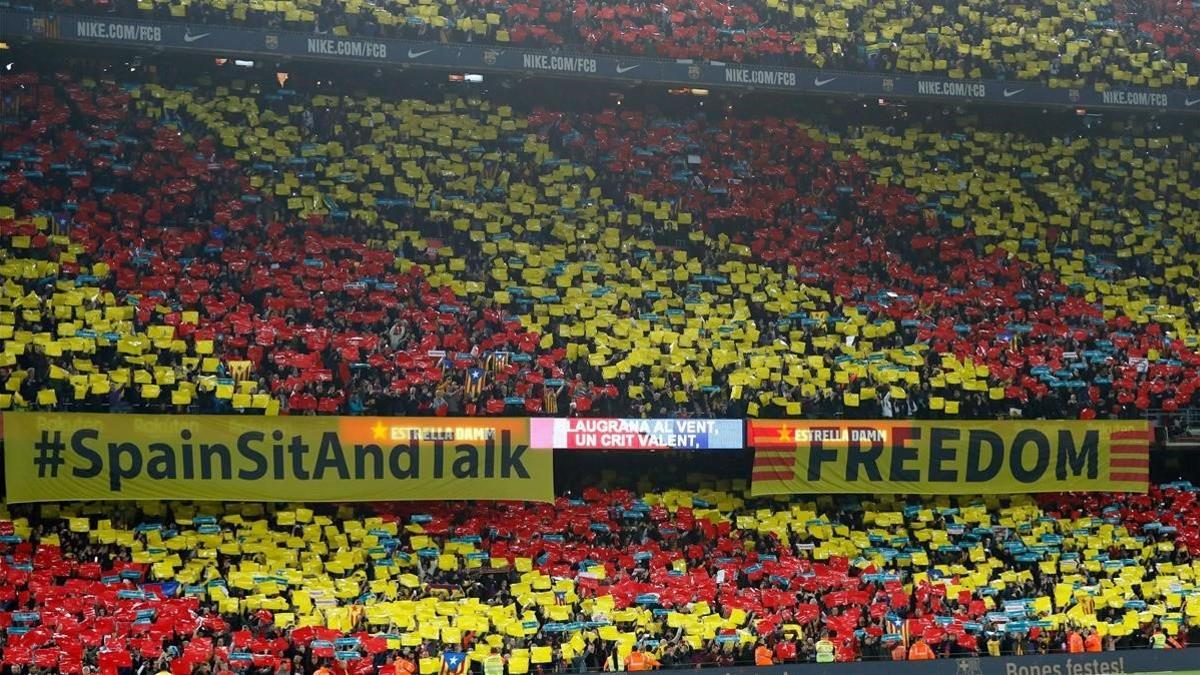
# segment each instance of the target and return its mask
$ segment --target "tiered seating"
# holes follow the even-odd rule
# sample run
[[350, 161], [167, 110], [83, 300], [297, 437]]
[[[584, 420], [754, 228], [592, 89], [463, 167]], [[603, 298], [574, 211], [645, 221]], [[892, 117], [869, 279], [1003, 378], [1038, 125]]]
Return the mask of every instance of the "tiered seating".
[[[1121, 406], [1181, 408], [1194, 404], [1198, 343], [1194, 284], [1200, 192], [1191, 180], [1192, 162], [1184, 136], [1086, 135], [1066, 141], [1055, 138], [1036, 139], [987, 131], [964, 124], [941, 134], [915, 131], [893, 136], [870, 129], [846, 146], [864, 157], [884, 180], [917, 192], [921, 202], [935, 206], [940, 220], [994, 254], [1009, 257], [1043, 271], [1042, 280], [1025, 280], [999, 301], [1011, 306], [1022, 296], [1027, 319], [993, 327], [999, 337], [1008, 336], [1021, 350], [988, 362], [1002, 378], [1041, 394], [1064, 379], [1087, 382], [1093, 408], [1102, 410]], [[1038, 287], [1050, 277], [1058, 281], [1039, 299]], [[1029, 365], [1045, 365], [1049, 371], [1034, 372]]]
[[1101, 86], [1196, 87], [1195, 14], [1189, 9], [1159, 11], [1167, 2], [1121, 3], [1116, 10], [1108, 1], [1072, 0], [1032, 7], [1021, 3], [981, 0], [959, 5], [901, 2], [803, 3], [781, 0], [729, 4], [708, 1], [668, 0], [658, 3], [571, 3], [555, 0], [508, 3], [485, 0], [364, 3], [291, 0], [280, 2], [202, 2], [43, 0], [48, 7], [88, 11], [108, 11], [198, 22], [233, 23], [344, 35], [387, 36], [572, 47], [613, 53], [941, 75], [952, 77], [1043, 81], [1057, 87]]
[[1139, 37], [1164, 47], [1168, 59], [1188, 63], [1193, 69], [1200, 60], [1200, 13], [1191, 3], [1179, 3], [1166, 0], [1124, 0], [1114, 3], [1119, 20], [1135, 26]]
[[1104, 648], [1144, 645], [1155, 629], [1186, 639], [1186, 627], [1200, 625], [1200, 606], [1186, 600], [1200, 574], [1196, 492], [1187, 485], [1173, 485], [1142, 496], [1105, 496], [917, 501], [833, 500], [747, 503], [728, 483], [695, 491], [647, 492], [585, 490], [579, 499], [560, 498], [555, 504], [420, 504], [372, 509], [161, 504], [40, 506], [40, 511], [4, 514], [0, 593], [11, 609], [0, 614], [9, 636], [2, 650], [2, 664], [78, 673], [96, 664], [104, 675], [145, 662], [178, 675], [251, 667], [308, 673], [325, 661], [348, 673], [370, 673], [395, 651], [424, 675], [438, 672], [443, 651], [465, 652], [478, 660], [499, 648], [512, 675], [559, 665], [600, 667], [613, 651], [622, 659], [635, 648], [653, 653], [666, 665], [745, 662], [756, 643], [767, 644], [778, 661], [813, 660], [815, 639], [828, 630], [841, 661], [885, 656], [897, 643], [922, 637], [941, 655], [1062, 649], [1069, 631], [1098, 631]]
[[[116, 88], [62, 83], [70, 108], [50, 84], [24, 76], [5, 79], [0, 87], [21, 97], [31, 114], [4, 129], [6, 176], [0, 190], [9, 206], [0, 207], [0, 230], [7, 254], [3, 329], [6, 393], [0, 395], [0, 406], [121, 410], [129, 408], [279, 411], [327, 413], [362, 410], [377, 397], [395, 398], [396, 410], [429, 410], [433, 399], [424, 385], [441, 380], [437, 363], [484, 350], [530, 347], [538, 338], [494, 311], [469, 307], [446, 288], [429, 285], [420, 266], [366, 246], [377, 223], [342, 222], [340, 227], [322, 227], [323, 218], [283, 222], [272, 219], [251, 179], [232, 156], [210, 162], [217, 145], [209, 138], [191, 143], [176, 129], [125, 112], [136, 97]], [[346, 391], [353, 370], [380, 368], [394, 375], [384, 390]], [[93, 125], [76, 130], [62, 126], [71, 109]]]
[[[0, 229], [9, 258], [2, 268], [8, 312], [0, 317], [7, 407], [345, 413], [716, 415], [997, 416], [1118, 416], [1193, 404], [1198, 365], [1190, 293], [1196, 190], [1190, 186], [1180, 138], [1082, 139], [1067, 145], [964, 128], [944, 135], [863, 128], [841, 136], [790, 120], [655, 120], [633, 111], [572, 115], [455, 99], [442, 103], [141, 87], [130, 91], [64, 80], [56, 86], [23, 75], [0, 85], [25, 88], [22, 119], [6, 126]], [[64, 128], [66, 99], [77, 116], [108, 127]]]

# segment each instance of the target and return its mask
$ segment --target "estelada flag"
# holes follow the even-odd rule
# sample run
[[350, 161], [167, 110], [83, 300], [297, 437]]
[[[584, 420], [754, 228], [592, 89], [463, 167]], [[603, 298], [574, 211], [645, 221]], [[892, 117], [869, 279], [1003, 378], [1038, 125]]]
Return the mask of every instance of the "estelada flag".
[[467, 670], [468, 662], [466, 654], [461, 652], [443, 652], [442, 657], [442, 663], [440, 671], [440, 675], [464, 675]]

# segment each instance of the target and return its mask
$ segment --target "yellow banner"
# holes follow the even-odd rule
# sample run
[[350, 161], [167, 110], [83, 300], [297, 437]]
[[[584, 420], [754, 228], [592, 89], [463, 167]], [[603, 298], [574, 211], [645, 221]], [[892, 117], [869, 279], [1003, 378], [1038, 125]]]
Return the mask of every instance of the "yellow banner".
[[1146, 421], [1010, 421], [976, 422], [750, 420], [748, 431], [749, 445], [755, 448], [752, 488], [753, 496], [796, 493], [959, 494], [1006, 494], [1069, 491], [1146, 492], [1149, 478], [1149, 446], [1154, 434]]
[[332, 417], [293, 417], [10, 413], [4, 415], [5, 470], [9, 503], [69, 500], [209, 500], [334, 502], [456, 499], [553, 501], [553, 450], [530, 448], [528, 419], [483, 419]]

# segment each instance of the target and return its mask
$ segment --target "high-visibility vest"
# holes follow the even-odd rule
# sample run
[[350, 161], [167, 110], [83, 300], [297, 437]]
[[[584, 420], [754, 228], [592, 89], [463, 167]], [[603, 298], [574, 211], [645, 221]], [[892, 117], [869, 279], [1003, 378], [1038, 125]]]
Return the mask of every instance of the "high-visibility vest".
[[1069, 653], [1075, 654], [1079, 653], [1083, 653], [1085, 649], [1083, 639], [1077, 632], [1071, 632], [1068, 637], [1067, 644]]
[[483, 667], [484, 675], [503, 675], [504, 671], [505, 662], [503, 657], [497, 654], [493, 654], [486, 657], [483, 661]]
[[1085, 651], [1091, 653], [1102, 651], [1102, 642], [1098, 633], [1090, 633], [1085, 640]]
[[1161, 632], [1156, 632], [1151, 639], [1153, 649], [1162, 649], [1166, 648], [1167, 639], [1165, 634]]
[[903, 644], [899, 644], [891, 650], [891, 657], [893, 661], [903, 661], [907, 659], [907, 650]]
[[395, 675], [411, 675], [417, 671], [416, 665], [413, 661], [399, 657], [394, 664], [394, 669]]
[[832, 663], [834, 660], [835, 645], [830, 640], [822, 639], [816, 643], [816, 662], [821, 663]]
[[908, 660], [931, 660], [935, 658], [935, 655], [929, 645], [923, 642], [917, 642], [911, 646], [908, 656]]
[[760, 644], [755, 651], [755, 662], [756, 666], [765, 666], [773, 664], [773, 660], [771, 650], [764, 645]]
[[626, 659], [626, 667], [629, 672], [636, 672], [648, 670], [646, 657], [639, 651], [634, 651], [630, 653]]

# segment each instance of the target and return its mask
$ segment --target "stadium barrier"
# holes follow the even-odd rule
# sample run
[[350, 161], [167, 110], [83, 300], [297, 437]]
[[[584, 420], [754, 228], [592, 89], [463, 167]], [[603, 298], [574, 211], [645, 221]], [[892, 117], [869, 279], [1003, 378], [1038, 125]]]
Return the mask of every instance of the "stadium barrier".
[[886, 97], [1037, 106], [1163, 110], [1181, 113], [1200, 113], [1200, 94], [1177, 90], [1123, 88], [1107, 90], [1054, 88], [1035, 82], [1006, 83], [887, 73], [880, 74], [686, 60], [670, 60], [585, 53], [557, 52], [512, 47], [375, 38], [343, 37], [296, 32], [120, 18], [0, 11], [0, 37], [204, 52], [228, 57], [257, 55], [357, 63], [406, 65], [449, 70], [596, 79], [629, 83], [653, 82], [708, 88], [768, 90], [794, 94]]
[[5, 471], [10, 502], [153, 499], [358, 501], [444, 499], [553, 501], [554, 450], [712, 450], [754, 448], [753, 495], [857, 493], [896, 494], [1007, 494], [1068, 491], [1146, 492], [1149, 484], [1149, 448], [1154, 435], [1146, 421], [919, 421], [731, 420], [579, 418], [505, 418], [147, 415], [64, 413], [8, 413], [4, 415]]
[[[763, 667], [747, 666], [705, 670], [715, 675], [792, 675], [815, 672], [818, 666], [824, 666], [826, 670], [835, 670], [838, 675], [895, 675], [898, 667], [915, 675], [1115, 675], [1193, 670], [1200, 667], [1200, 649], [1137, 649], [1093, 653], [971, 658], [937, 659], [921, 663], [882, 661], [870, 661], [829, 664], [787, 664]], [[671, 670], [663, 672], [696, 672], [693, 670]]]

